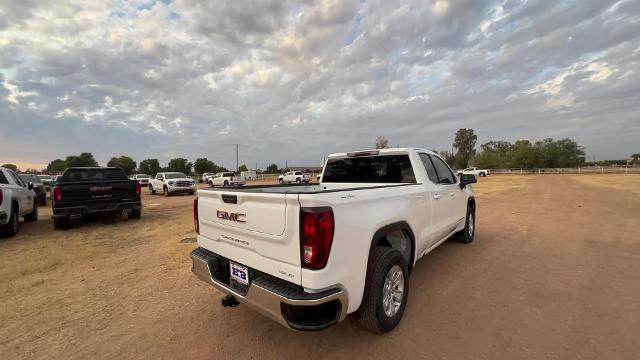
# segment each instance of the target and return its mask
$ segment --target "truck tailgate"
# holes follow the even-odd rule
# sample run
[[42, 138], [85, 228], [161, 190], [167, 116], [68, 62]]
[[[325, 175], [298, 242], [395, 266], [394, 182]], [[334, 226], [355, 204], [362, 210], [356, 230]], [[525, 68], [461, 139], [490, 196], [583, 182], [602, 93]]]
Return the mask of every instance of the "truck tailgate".
[[300, 284], [300, 245], [296, 230], [299, 222], [299, 206], [296, 194], [254, 193], [229, 190], [200, 190], [198, 194], [198, 209], [200, 236], [198, 237], [199, 245], [240, 264], [292, 282]]

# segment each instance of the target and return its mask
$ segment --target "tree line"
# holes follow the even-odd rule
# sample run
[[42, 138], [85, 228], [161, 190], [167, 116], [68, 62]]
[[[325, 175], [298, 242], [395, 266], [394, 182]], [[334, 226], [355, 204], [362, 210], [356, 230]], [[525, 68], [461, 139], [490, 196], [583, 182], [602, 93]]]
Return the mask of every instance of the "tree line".
[[573, 139], [565, 138], [556, 140], [549, 138], [533, 142], [525, 139], [518, 140], [513, 143], [506, 141], [490, 141], [480, 145], [480, 151], [476, 151], [477, 136], [472, 129], [463, 128], [457, 131], [454, 140], [453, 147], [458, 151], [454, 154], [444, 154], [450, 157], [457, 168], [472, 166], [483, 168], [522, 168], [526, 169], [539, 168], [561, 168], [584, 166], [585, 158], [584, 148]]
[[[461, 169], [471, 166], [490, 169], [513, 168], [531, 169], [536, 168], [562, 168], [583, 166], [590, 164], [585, 162], [585, 150], [575, 140], [568, 138], [556, 139], [548, 138], [534, 142], [524, 139], [513, 142], [505, 141], [490, 141], [480, 145], [479, 152], [476, 148], [477, 136], [473, 129], [461, 128], [455, 133], [452, 152], [434, 150], [448, 163], [457, 169]], [[375, 142], [376, 148], [388, 148], [388, 140], [383, 137], [378, 137]], [[632, 154], [631, 163], [640, 165], [640, 154]], [[621, 160], [620, 163], [628, 164], [626, 160]]]
[[[228, 169], [215, 163], [207, 158], [198, 158], [193, 163], [185, 158], [174, 158], [170, 160], [166, 166], [161, 166], [159, 160], [155, 158], [142, 160], [139, 164], [129, 156], [122, 155], [118, 157], [113, 157], [105, 164], [110, 167], [118, 167], [123, 169], [125, 173], [129, 175], [139, 173], [154, 175], [160, 172], [179, 172], [187, 174], [195, 173], [200, 174], [207, 172], [214, 173], [228, 171]], [[99, 165], [92, 154], [88, 152], [84, 152], [79, 155], [72, 155], [68, 156], [64, 159], [56, 159], [50, 162], [47, 166], [46, 171], [50, 173], [57, 173], [62, 172], [70, 167], [94, 167]], [[238, 171], [247, 171], [247, 166], [242, 164]]]

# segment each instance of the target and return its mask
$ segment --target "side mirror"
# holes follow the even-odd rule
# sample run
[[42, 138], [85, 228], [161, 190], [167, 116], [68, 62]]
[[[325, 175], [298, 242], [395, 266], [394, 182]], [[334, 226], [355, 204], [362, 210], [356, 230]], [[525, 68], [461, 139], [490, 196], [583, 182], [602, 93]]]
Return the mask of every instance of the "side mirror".
[[32, 182], [28, 182], [28, 186], [27, 186], [29, 190], [32, 190], [34, 188], [34, 184]]
[[472, 174], [461, 174], [460, 177], [460, 185], [461, 189], [470, 184], [477, 183], [477, 179], [476, 175]]

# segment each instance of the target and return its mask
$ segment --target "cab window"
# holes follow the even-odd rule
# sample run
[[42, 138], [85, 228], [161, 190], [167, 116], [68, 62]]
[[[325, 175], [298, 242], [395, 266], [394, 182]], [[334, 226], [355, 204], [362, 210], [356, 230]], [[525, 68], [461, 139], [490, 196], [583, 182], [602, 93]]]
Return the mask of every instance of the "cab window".
[[427, 173], [429, 180], [435, 184], [438, 183], [438, 178], [433, 164], [431, 160], [427, 154], [421, 153], [419, 155]]
[[453, 173], [445, 162], [441, 159], [435, 156], [430, 156], [437, 174], [438, 178], [438, 184], [454, 184], [457, 182], [455, 177]]

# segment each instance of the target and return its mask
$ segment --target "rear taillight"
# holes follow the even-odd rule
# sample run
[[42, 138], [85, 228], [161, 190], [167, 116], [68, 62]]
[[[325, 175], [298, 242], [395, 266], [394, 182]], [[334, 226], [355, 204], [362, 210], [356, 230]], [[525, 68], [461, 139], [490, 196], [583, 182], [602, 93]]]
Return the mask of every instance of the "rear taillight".
[[56, 186], [55, 188], [54, 186], [53, 192], [54, 200], [58, 202], [60, 202], [62, 199], [61, 188]]
[[325, 207], [317, 208], [302, 208], [300, 213], [301, 221], [301, 259], [302, 267], [315, 270], [322, 269], [326, 266], [330, 253], [334, 231], [334, 216], [331, 208]]
[[199, 234], [199, 230], [198, 211], [198, 200], [197, 196], [194, 200], [193, 205], [194, 227], [195, 227], [196, 234]]
[[141, 184], [138, 182], [136, 182], [136, 194], [139, 198], [141, 195]]

